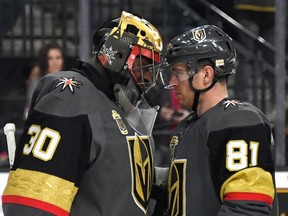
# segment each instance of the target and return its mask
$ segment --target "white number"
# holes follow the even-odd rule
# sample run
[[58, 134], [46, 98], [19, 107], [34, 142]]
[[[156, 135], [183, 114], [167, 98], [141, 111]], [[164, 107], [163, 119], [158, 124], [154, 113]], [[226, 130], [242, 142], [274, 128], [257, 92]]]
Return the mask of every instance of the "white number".
[[251, 156], [251, 162], [250, 166], [255, 166], [257, 165], [258, 157], [258, 153], [259, 143], [257, 142], [252, 142], [251, 140], [250, 144]]
[[29, 144], [25, 144], [23, 150], [23, 154], [29, 155], [32, 150], [33, 147], [41, 130], [40, 126], [38, 125], [31, 125], [29, 129], [28, 130], [28, 135], [31, 135], [31, 137], [29, 141]]
[[[51, 160], [54, 154], [59, 142], [61, 138], [61, 137], [58, 131], [53, 130], [47, 127], [41, 130], [41, 127], [38, 125], [31, 125], [29, 129], [28, 130], [28, 135], [32, 135], [29, 141], [29, 144], [25, 144], [23, 150], [23, 154], [28, 155], [32, 152], [34, 157], [38, 158], [44, 161], [46, 161]], [[48, 142], [46, 146], [47, 146], [45, 150], [44, 148], [44, 144]]]
[[[248, 165], [248, 144], [243, 140], [232, 140], [227, 143], [226, 150], [227, 157], [226, 158], [226, 168], [230, 171], [234, 171], [242, 169], [247, 167]], [[257, 142], [252, 142], [251, 140], [249, 147], [249, 148], [251, 152], [251, 161], [249, 165], [249, 166], [253, 166], [257, 165], [258, 157], [258, 153], [259, 143]]]

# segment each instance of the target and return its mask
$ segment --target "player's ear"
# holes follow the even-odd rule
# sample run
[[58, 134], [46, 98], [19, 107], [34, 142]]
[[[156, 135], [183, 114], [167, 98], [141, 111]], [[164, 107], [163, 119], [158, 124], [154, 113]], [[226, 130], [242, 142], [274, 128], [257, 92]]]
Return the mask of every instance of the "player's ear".
[[209, 85], [207, 86], [211, 85], [212, 81], [213, 82], [215, 74], [215, 72], [213, 68], [210, 66], [208, 65], [204, 67], [203, 70], [203, 74], [204, 80], [203, 78], [204, 85]]

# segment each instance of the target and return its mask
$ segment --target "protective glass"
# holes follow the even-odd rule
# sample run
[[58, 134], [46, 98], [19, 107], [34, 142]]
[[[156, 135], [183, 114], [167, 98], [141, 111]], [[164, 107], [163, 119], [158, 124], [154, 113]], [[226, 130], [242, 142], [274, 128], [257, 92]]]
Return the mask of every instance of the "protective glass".
[[195, 75], [197, 71], [195, 67], [191, 67], [187, 65], [187, 62], [179, 62], [168, 65], [164, 63], [165, 64], [160, 64], [166, 66], [162, 66], [159, 70], [159, 76], [164, 86], [164, 88], [169, 89], [173, 88], [176, 84], [176, 83], [180, 83], [186, 80], [187, 80]]
[[114, 87], [116, 99], [119, 104], [124, 112], [125, 118], [131, 127], [140, 134], [147, 134], [151, 135], [157, 114], [157, 108], [155, 107], [151, 108], [149, 104], [147, 102], [143, 96], [140, 100], [138, 100], [136, 104], [132, 103], [131, 104], [131, 99], [129, 96], [130, 93], [133, 93], [133, 88], [128, 88], [123, 86], [117, 83]]

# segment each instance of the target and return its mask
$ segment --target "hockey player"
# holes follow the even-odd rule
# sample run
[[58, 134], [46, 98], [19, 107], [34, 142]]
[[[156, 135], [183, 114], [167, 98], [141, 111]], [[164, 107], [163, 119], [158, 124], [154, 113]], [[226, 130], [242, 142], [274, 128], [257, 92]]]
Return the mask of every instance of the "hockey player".
[[45, 76], [40, 82], [33, 96], [32, 107], [25, 125], [23, 134], [17, 145], [15, 162], [9, 174], [9, 179], [2, 198], [4, 214], [8, 216], [19, 215], [23, 216], [52, 215], [90, 216], [94, 215], [113, 216], [123, 215], [127, 216], [150, 215], [153, 209], [149, 201], [154, 173], [153, 155], [154, 145], [151, 134], [157, 111], [146, 103], [143, 96], [148, 89], [155, 81], [155, 66], [160, 60], [160, 52], [162, 48], [162, 40], [160, 34], [154, 26], [144, 19], [124, 11], [120, 17], [103, 24], [96, 32], [93, 37], [95, 63], [80, 62], [78, 68]]
[[170, 167], [168, 183], [169, 197], [169, 215], [195, 215], [200, 216], [225, 215], [230, 216], [237, 215], [270, 215], [275, 194], [275, 187], [273, 179], [274, 171], [271, 149], [273, 142], [271, 124], [262, 112], [250, 104], [230, 99], [228, 95], [227, 84], [228, 76], [235, 73], [235, 66], [236, 54], [232, 39], [218, 27], [210, 25], [205, 25], [186, 32], [172, 39], [168, 46], [162, 73], [162, 78], [168, 77], [169, 82], [166, 87], [173, 88], [182, 107], [192, 109], [194, 112], [181, 122], [171, 140], [170, 145]]

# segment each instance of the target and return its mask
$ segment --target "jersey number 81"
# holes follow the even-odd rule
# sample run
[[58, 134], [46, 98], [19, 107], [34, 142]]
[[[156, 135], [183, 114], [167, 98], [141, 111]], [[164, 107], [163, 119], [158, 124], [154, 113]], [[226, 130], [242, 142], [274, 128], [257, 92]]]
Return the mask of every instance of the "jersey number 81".
[[[257, 142], [250, 141], [249, 145], [243, 140], [231, 140], [227, 143], [226, 148], [226, 168], [230, 171], [236, 171], [245, 168], [249, 166], [256, 166], [258, 163], [258, 155], [259, 143]], [[250, 161], [248, 161], [248, 147], [251, 152], [250, 157]]]

